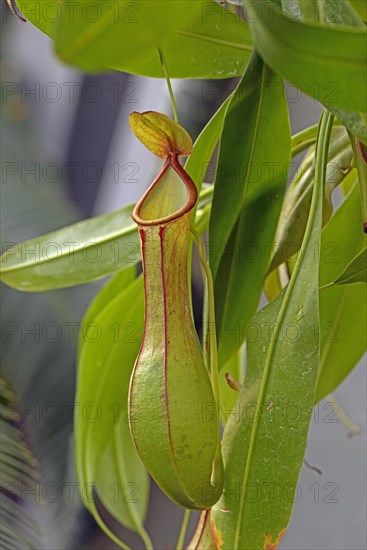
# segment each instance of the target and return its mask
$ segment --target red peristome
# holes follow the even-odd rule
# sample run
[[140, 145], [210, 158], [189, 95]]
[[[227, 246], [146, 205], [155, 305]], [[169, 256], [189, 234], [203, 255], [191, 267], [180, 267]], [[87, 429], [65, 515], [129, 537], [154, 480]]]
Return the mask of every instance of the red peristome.
[[[153, 226], [165, 224], [181, 217], [192, 209], [196, 204], [198, 195], [196, 185], [187, 173], [182, 167], [178, 159], [178, 153], [168, 155], [165, 163], [160, 172], [151, 185], [136, 205], [133, 211], [132, 216], [133, 220], [137, 223], [139, 227], [144, 226]], [[185, 185], [187, 192], [187, 199], [185, 204], [182, 208], [168, 216], [152, 220], [145, 220], [140, 215], [140, 211], [149, 194], [155, 187], [164, 174], [170, 166], [179, 176]]]

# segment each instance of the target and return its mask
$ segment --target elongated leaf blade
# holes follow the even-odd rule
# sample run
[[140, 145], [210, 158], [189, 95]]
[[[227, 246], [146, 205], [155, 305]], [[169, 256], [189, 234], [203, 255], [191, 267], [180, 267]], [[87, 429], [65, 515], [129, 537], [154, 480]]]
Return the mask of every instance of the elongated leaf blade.
[[260, 54], [272, 68], [309, 95], [332, 109], [360, 112], [365, 112], [367, 100], [367, 88], [366, 84], [367, 62], [365, 54], [366, 42], [366, 32], [364, 28], [335, 25], [323, 25], [286, 17], [282, 12], [277, 2], [269, 2], [265, 0], [259, 0], [255, 3], [250, 0], [244, 0], [253, 32], [255, 44]]
[[75, 6], [73, 21], [66, 9], [62, 9], [62, 15], [57, 27], [56, 40], [56, 52], [62, 60], [88, 70], [101, 69], [118, 65], [120, 58], [128, 58], [132, 59], [157, 46], [164, 37], [201, 11], [201, 2], [192, 2], [188, 3], [184, 0], [179, 0], [170, 4], [170, 10], [164, 0], [159, 0], [153, 3], [149, 0], [136, 0], [132, 2], [128, 0], [121, 0], [117, 3], [113, 0], [100, 0], [94, 3], [94, 12], [92, 16], [87, 11], [87, 1], [81, 2]]
[[215, 148], [219, 140], [223, 127], [223, 125], [230, 98], [227, 98], [219, 108], [205, 127], [194, 144], [194, 148], [192, 153], [185, 164], [185, 170], [193, 180], [200, 192], [203, 180], [210, 160], [213, 154]]
[[[149, 487], [147, 473], [141, 462], [131, 438], [127, 416], [128, 387], [132, 370], [140, 345], [143, 326], [143, 280], [139, 277], [111, 300], [106, 301], [108, 290], [104, 290], [91, 307], [96, 314], [92, 322], [88, 311], [81, 329], [78, 372], [77, 401], [75, 424], [75, 437], [77, 473], [81, 486], [85, 487], [92, 482], [96, 485], [96, 494], [107, 509], [117, 520], [130, 529], [137, 531], [144, 520], [147, 508]], [[90, 500], [85, 498], [86, 507], [91, 508]], [[117, 281], [111, 281], [111, 285], [115, 286]]]
[[[287, 191], [280, 216], [275, 240], [276, 247], [269, 271], [291, 258], [301, 246], [307, 222], [311, 202], [315, 173], [315, 166], [311, 156], [314, 152], [313, 146], [305, 158], [295, 179]], [[334, 188], [338, 186], [352, 169], [353, 154], [347, 133], [343, 127], [335, 127], [333, 133], [329, 151], [327, 174], [324, 203], [324, 222], [331, 216], [330, 198]]]
[[[323, 2], [316, 0], [282, 0], [283, 13], [287, 16], [300, 21], [316, 22], [325, 25], [343, 25], [364, 28], [364, 23], [348, 0], [327, 0]], [[333, 108], [329, 104], [328, 108], [352, 133], [365, 143], [367, 142], [367, 137], [366, 116], [358, 112], [349, 112], [341, 109]]]
[[136, 227], [131, 218], [132, 206], [128, 206], [120, 210], [104, 215], [89, 219], [53, 232], [19, 244], [5, 252], [1, 258], [0, 276], [2, 281], [10, 286], [26, 292], [39, 291], [68, 287], [98, 279], [121, 269], [127, 268], [136, 263], [140, 260], [140, 251], [139, 240]]
[[[331, 129], [330, 118], [324, 114], [321, 123], [318, 157], [320, 163], [317, 176], [318, 181], [303, 246], [303, 253], [299, 258], [292, 278], [288, 286], [276, 299], [257, 314], [252, 321], [257, 330], [258, 337], [248, 344], [248, 360], [245, 381], [239, 396], [241, 415], [239, 420], [234, 414], [226, 425], [223, 440], [223, 449], [226, 476], [223, 497], [212, 509], [217, 538], [222, 541], [220, 548], [258, 549], [276, 547], [285, 531], [291, 515], [293, 497], [299, 473], [302, 466], [311, 411], [313, 406], [319, 359], [318, 268], [315, 270], [315, 246], [320, 240], [322, 221], [322, 209], [323, 185], [325, 178], [328, 136]], [[286, 498], [283, 491], [286, 486], [288, 492]]]
[[83, 318], [83, 323], [87, 324], [94, 321], [95, 317], [100, 314], [103, 310], [116, 296], [122, 292], [131, 284], [135, 277], [136, 273], [135, 265], [112, 276], [107, 283], [103, 286], [89, 306]]
[[[367, 292], [366, 285], [365, 284], [337, 285], [320, 290], [321, 355], [319, 374], [316, 395], [316, 402], [324, 397], [334, 390], [351, 371], [361, 358], [367, 347], [367, 313], [365, 305], [367, 300]], [[344, 266], [348, 265], [364, 248], [366, 243], [366, 236], [361, 229], [360, 193], [356, 182], [344, 201], [335, 213], [323, 231], [321, 246], [322, 258], [320, 269], [320, 287], [327, 285], [338, 277]]]
[[[222, 6], [212, 1], [203, 2], [201, 13], [184, 27], [181, 27], [167, 37], [160, 43], [164, 52], [170, 76], [174, 78], [191, 78], [220, 79], [242, 75], [253, 49], [253, 43], [251, 33], [247, 23], [228, 11], [224, 10]], [[154, 51], [146, 51], [143, 56], [133, 60], [119, 60], [118, 68], [134, 74], [152, 77], [162, 77], [163, 73], [159, 61]], [[203, 99], [217, 93], [218, 89], [214, 83], [203, 83]]]
[[269, 251], [266, 247], [273, 239], [285, 189], [290, 156], [291, 140], [287, 107], [283, 93], [283, 81], [262, 63], [259, 55], [255, 54], [228, 107], [221, 140], [209, 230], [210, 252], [210, 262], [215, 281], [216, 310], [220, 365], [224, 364], [238, 348], [244, 339], [248, 321], [256, 311], [269, 261]]
[[356, 283], [361, 282], [367, 283], [367, 248], [365, 247], [348, 265], [341, 275], [336, 279], [334, 283], [339, 285]]
[[[56, 18], [47, 17], [47, 12], [37, 0], [22, 0], [19, 4], [20, 9], [30, 21], [57, 42], [57, 50], [62, 59], [85, 70], [94, 71], [111, 68], [138, 75], [150, 77], [165, 77], [156, 47], [158, 44], [164, 52], [170, 76], [174, 78], [222, 78], [240, 76], [243, 72], [253, 47], [251, 34], [247, 23], [225, 9], [213, 0], [198, 2], [172, 2], [168, 11], [166, 0], [153, 3], [149, 1], [99, 2], [89, 7], [80, 2], [78, 8], [58, 5]], [[213, 84], [207, 83], [205, 93], [213, 93]], [[87, 40], [82, 40], [86, 34]]]

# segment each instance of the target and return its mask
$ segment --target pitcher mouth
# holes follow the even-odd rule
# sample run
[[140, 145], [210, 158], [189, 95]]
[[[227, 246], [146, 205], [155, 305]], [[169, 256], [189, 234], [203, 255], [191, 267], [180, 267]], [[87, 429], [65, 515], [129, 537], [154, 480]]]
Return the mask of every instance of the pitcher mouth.
[[[132, 214], [132, 219], [140, 226], [153, 226], [165, 224], [175, 220], [190, 212], [195, 205], [197, 200], [197, 189], [195, 184], [188, 174], [184, 170], [178, 160], [178, 154], [174, 153], [169, 155], [162, 169], [151, 185], [136, 205]], [[142, 215], [142, 210], [151, 194], [155, 189], [159, 181], [166, 173], [170, 166], [175, 171], [184, 185], [187, 193], [186, 200], [181, 208], [166, 216], [153, 219], [148, 219]]]

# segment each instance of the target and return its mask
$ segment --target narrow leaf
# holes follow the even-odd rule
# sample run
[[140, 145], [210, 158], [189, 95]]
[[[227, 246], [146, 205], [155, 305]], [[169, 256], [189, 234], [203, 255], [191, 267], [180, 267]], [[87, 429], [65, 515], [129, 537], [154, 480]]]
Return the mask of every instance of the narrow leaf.
[[[148, 499], [148, 477], [131, 439], [127, 415], [128, 390], [131, 372], [140, 346], [143, 326], [143, 281], [141, 277], [134, 281], [111, 300], [106, 300], [105, 288], [90, 307], [96, 314], [94, 318], [87, 312], [80, 334], [80, 343], [76, 402], [75, 433], [75, 448], [78, 479], [83, 490], [82, 494], [86, 506], [93, 511], [90, 500], [91, 496], [86, 489], [89, 484], [95, 484], [97, 496], [112, 515], [125, 526], [139, 533], [146, 514]], [[111, 281], [110, 285], [115, 286], [115, 281]]]
[[94, 319], [115, 297], [126, 289], [133, 281], [136, 275], [136, 270], [135, 266], [131, 266], [131, 267], [112, 276], [107, 283], [103, 286], [90, 304], [83, 318], [83, 323], [87, 324], [94, 321]]
[[33, 239], [12, 247], [1, 256], [1, 265], [0, 274], [1, 280], [10, 286], [26, 292], [43, 291], [59, 288], [64, 288], [91, 281], [128, 267], [138, 262], [140, 258], [139, 240], [135, 225], [131, 218], [132, 206], [128, 206], [120, 210], [77, 223], [54, 232]]
[[195, 183], [200, 192], [202, 185], [209, 162], [222, 132], [226, 112], [230, 100], [230, 96], [222, 104], [202, 131], [195, 143], [192, 153], [185, 164], [185, 171], [188, 173]]
[[367, 283], [367, 248], [365, 247], [348, 265], [346, 269], [342, 273], [334, 282], [333, 284], [350, 284], [359, 282], [363, 282]]
[[[276, 247], [269, 270], [270, 272], [282, 263], [290, 259], [301, 247], [309, 213], [315, 176], [314, 147], [312, 147], [302, 163], [294, 179], [286, 193], [275, 238]], [[329, 151], [324, 202], [324, 223], [326, 223], [332, 214], [331, 197], [333, 191], [343, 180], [352, 169], [353, 154], [347, 132], [341, 127], [334, 128]]]
[[[212, 512], [220, 548], [258, 549], [276, 547], [281, 539], [289, 522], [298, 477], [303, 461], [309, 424], [314, 398], [319, 359], [318, 269], [319, 257], [315, 250], [320, 241], [322, 221], [322, 201], [326, 171], [327, 151], [332, 125], [332, 117], [324, 113], [321, 120], [316, 152], [317, 164], [314, 193], [309, 220], [302, 247], [304, 253], [299, 256], [290, 284], [280, 295], [253, 318], [252, 323], [257, 330], [258, 337], [248, 344], [248, 361], [245, 380], [238, 399], [242, 417], [238, 420], [233, 414], [226, 424], [223, 439], [223, 449], [226, 476], [223, 496]], [[287, 497], [282, 493], [287, 487]]]
[[[367, 285], [359, 284], [351, 285], [336, 285], [320, 291], [321, 357], [316, 396], [316, 402], [332, 392], [351, 371], [361, 358], [367, 347], [367, 311], [365, 306], [367, 299]], [[344, 201], [324, 229], [321, 244], [322, 260], [320, 268], [320, 284], [322, 288], [338, 277], [340, 273], [366, 246], [366, 236], [361, 230], [360, 192], [356, 182]]]
[[220, 367], [227, 361], [245, 339], [247, 323], [256, 310], [262, 289], [263, 279], [268, 267], [270, 253], [265, 245], [272, 243], [284, 193], [290, 157], [291, 140], [287, 107], [283, 92], [283, 84], [280, 78], [264, 65], [258, 55], [254, 54], [247, 70], [228, 106], [221, 140], [209, 229], [210, 263], [215, 280], [216, 311]]
[[[281, 0], [284, 15], [293, 19], [300, 21], [307, 20], [312, 24], [312, 22], [317, 22], [324, 25], [344, 25], [364, 28], [364, 24], [358, 14], [351, 6], [349, 0], [327, 0], [320, 2], [317, 0]], [[367, 142], [367, 134], [366, 119], [364, 114], [357, 112], [350, 112], [330, 106], [329, 104], [328, 108], [352, 133], [365, 143]]]
[[250, 0], [243, 0], [253, 31], [255, 44], [261, 56], [272, 68], [309, 95], [332, 109], [338, 109], [357, 112], [364, 112], [367, 101], [366, 76], [367, 72], [365, 51], [366, 37], [366, 29], [339, 25], [322, 25], [314, 22], [302, 21], [285, 16], [276, 1], [259, 0], [255, 3]]

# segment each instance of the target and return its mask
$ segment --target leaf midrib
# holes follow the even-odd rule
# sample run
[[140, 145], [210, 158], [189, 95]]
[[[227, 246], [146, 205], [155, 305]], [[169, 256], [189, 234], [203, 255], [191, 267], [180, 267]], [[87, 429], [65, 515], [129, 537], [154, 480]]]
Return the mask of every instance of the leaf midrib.
[[[122, 231], [117, 231], [112, 233], [107, 237], [103, 239], [85, 243], [80, 242], [78, 246], [74, 248], [72, 253], [68, 252], [69, 249], [60, 245], [61, 249], [61, 254], [54, 253], [47, 256], [47, 259], [43, 260], [34, 260], [24, 263], [22, 263], [19, 259], [16, 264], [10, 265], [9, 264], [4, 267], [0, 264], [0, 276], [3, 274], [7, 274], [15, 271], [27, 269], [41, 264], [45, 265], [49, 263], [53, 263], [54, 259], [60, 260], [69, 257], [73, 258], [82, 252], [90, 249], [96, 246], [107, 244], [115, 239], [119, 239], [134, 233], [137, 232], [137, 226], [132, 225]], [[5, 252], [2, 261], [6, 258], [8, 253], [14, 248], [18, 248], [18, 251], [24, 245], [29, 244], [28, 240], [23, 242], [19, 243]], [[53, 234], [49, 234], [41, 235], [42, 238]], [[57, 232], [62, 231], [62, 229], [58, 231]]]
[[[305, 255], [302, 255], [299, 262], [296, 266], [284, 296], [276, 322], [273, 336], [270, 342], [265, 362], [263, 374], [260, 385], [257, 403], [261, 405], [264, 401], [265, 394], [269, 379], [269, 375], [272, 365], [272, 360], [277, 346], [278, 340], [288, 308], [289, 303], [297, 286], [298, 278], [298, 274], [302, 269], [305, 262]], [[318, 190], [315, 183], [314, 193], [317, 192], [317, 199], [323, 196], [329, 142], [325, 146], [324, 142], [320, 148], [321, 160], [318, 156], [318, 143], [316, 146], [315, 158], [321, 165], [315, 175], [315, 182], [322, 177], [324, 181], [318, 183], [319, 187]], [[253, 455], [256, 442], [256, 436], [259, 425], [259, 418], [257, 417], [252, 426], [248, 452], [244, 474], [241, 489], [241, 495], [243, 495], [249, 478]], [[313, 196], [309, 218], [302, 246], [307, 249], [311, 240], [313, 235], [316, 216], [319, 215], [321, 223], [322, 211], [321, 206], [321, 215], [318, 209], [320, 206]], [[240, 533], [245, 502], [245, 498], [241, 498], [235, 536], [235, 549], [238, 550], [239, 546]], [[323, 126], [323, 119], [321, 119], [319, 129], [318, 140], [321, 134], [321, 128], [325, 126], [326, 133], [332, 119], [330, 113], [327, 119], [324, 111], [324, 116], [326, 121]], [[315, 292], [318, 293], [318, 280], [316, 280], [316, 287]], [[325, 158], [325, 149], [326, 151], [326, 161]]]
[[241, 44], [242, 43], [225, 40], [200, 33], [193, 31], [180, 30], [176, 30], [175, 33], [181, 35], [216, 44], [225, 46], [231, 48], [243, 50], [248, 51], [253, 51], [253, 46], [249, 44], [245, 43]]

